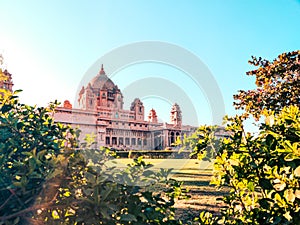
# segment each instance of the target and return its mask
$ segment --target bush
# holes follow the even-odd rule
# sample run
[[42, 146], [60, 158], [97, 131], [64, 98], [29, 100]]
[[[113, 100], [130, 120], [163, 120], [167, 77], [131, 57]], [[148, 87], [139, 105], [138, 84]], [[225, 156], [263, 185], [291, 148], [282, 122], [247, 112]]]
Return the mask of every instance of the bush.
[[243, 125], [244, 116], [237, 116], [233, 118], [227, 118], [227, 129], [231, 134], [230, 138], [225, 138], [214, 148], [218, 150], [214, 165], [214, 175], [211, 183], [216, 185], [218, 188], [229, 187], [230, 191], [228, 195], [224, 196], [223, 200], [226, 206], [222, 211], [222, 216], [218, 218], [214, 218], [210, 213], [202, 213], [195, 224], [300, 224], [300, 153], [299, 149], [300, 145], [300, 112], [299, 108], [294, 106], [284, 108], [280, 114], [275, 115], [266, 115], [266, 122], [261, 124], [259, 134], [255, 136], [245, 132]]
[[60, 150], [65, 142], [65, 136], [68, 129], [60, 124], [55, 124], [50, 115], [55, 106], [55, 103], [46, 108], [31, 107], [20, 103], [16, 95], [8, 94], [0, 95], [0, 171], [0, 224], [23, 224], [31, 220], [32, 212], [40, 206], [34, 205], [37, 196], [41, 191], [46, 180], [50, 179], [53, 172], [56, 166], [56, 157], [60, 154]]
[[141, 157], [134, 160], [134, 162], [123, 169], [112, 168], [106, 164], [109, 158], [109, 152], [107, 148], [100, 150], [79, 150], [71, 153], [68, 157], [68, 164], [65, 168], [63, 173], [65, 176], [62, 180], [59, 186], [56, 202], [46, 209], [40, 211], [35, 217], [42, 221], [51, 221], [51, 224], [138, 224], [179, 224], [174, 218], [174, 207], [175, 199], [183, 197], [183, 191], [181, 187], [181, 183], [168, 179], [168, 175], [170, 171], [162, 170], [155, 172], [148, 169], [152, 166], [146, 164]]

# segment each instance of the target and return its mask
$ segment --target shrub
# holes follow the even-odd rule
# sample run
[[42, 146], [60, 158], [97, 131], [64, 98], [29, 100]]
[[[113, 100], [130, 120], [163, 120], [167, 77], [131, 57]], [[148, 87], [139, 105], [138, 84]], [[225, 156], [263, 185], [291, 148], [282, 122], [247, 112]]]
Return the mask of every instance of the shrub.
[[41, 191], [46, 180], [50, 178], [56, 166], [56, 159], [60, 152], [61, 147], [65, 144], [65, 135], [68, 129], [60, 124], [55, 124], [50, 115], [55, 106], [55, 102], [46, 108], [28, 106], [20, 103], [16, 95], [6, 93], [4, 96], [0, 95], [0, 186], [0, 224], [23, 224], [31, 220], [32, 212], [36, 208], [41, 206], [34, 205], [37, 196]]
[[41, 210], [35, 217], [42, 221], [51, 221], [51, 224], [138, 224], [180, 224], [174, 218], [174, 207], [175, 199], [183, 197], [183, 190], [180, 183], [168, 178], [169, 171], [163, 170], [156, 172], [148, 169], [152, 166], [145, 163], [141, 157], [136, 159], [124, 169], [113, 168], [107, 165], [109, 157], [109, 151], [105, 148], [101, 150], [79, 150], [71, 153], [68, 157], [68, 164], [65, 168], [63, 173], [65, 176], [62, 180], [59, 186], [56, 202], [48, 208]]
[[244, 120], [243, 116], [237, 116], [233, 118], [227, 118], [227, 129], [231, 134], [230, 138], [224, 138], [215, 148], [219, 150], [216, 157], [214, 165], [214, 175], [211, 183], [216, 185], [218, 188], [229, 187], [230, 191], [228, 195], [224, 196], [223, 200], [226, 206], [222, 211], [222, 216], [219, 218], [213, 218], [209, 213], [203, 214], [197, 219], [197, 224], [300, 224], [300, 150], [300, 112], [298, 107], [294, 106], [290, 106], [283, 109], [281, 113], [276, 115], [266, 115], [266, 122], [261, 124], [259, 134], [255, 136], [245, 132], [243, 125]]

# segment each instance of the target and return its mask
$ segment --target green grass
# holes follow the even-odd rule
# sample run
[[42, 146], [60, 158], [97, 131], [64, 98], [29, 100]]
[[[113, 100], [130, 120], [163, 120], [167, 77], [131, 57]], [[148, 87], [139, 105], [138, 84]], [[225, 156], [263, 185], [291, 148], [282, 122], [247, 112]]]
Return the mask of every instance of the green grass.
[[[213, 162], [208, 162], [200, 161], [196, 159], [144, 159], [148, 163], [150, 163], [154, 166], [150, 169], [156, 170], [161, 168], [168, 169], [172, 169], [171, 177], [177, 180], [184, 182], [184, 186], [189, 190], [190, 199], [186, 200], [181, 200], [177, 201], [176, 205], [178, 217], [183, 220], [197, 216], [202, 210], [209, 211], [215, 214], [219, 214], [222, 203], [216, 199], [224, 196], [227, 192], [227, 190], [221, 191], [217, 191], [214, 186], [210, 185], [210, 181], [212, 176]], [[125, 168], [127, 164], [131, 163], [134, 159], [117, 159], [111, 164], [121, 168]]]
[[[212, 162], [200, 161], [196, 159], [172, 159], [168, 158], [166, 159], [144, 159], [145, 162], [150, 163], [155, 166], [152, 168], [156, 169], [163, 168], [167, 169], [169, 168], [174, 170], [174, 172], [184, 171], [189, 169], [191, 173], [193, 170], [196, 174], [199, 170], [212, 170]], [[110, 160], [111, 165], [114, 165], [118, 167], [126, 167], [126, 165], [132, 163], [134, 159], [125, 159], [121, 158], [123, 159], [115, 159], [111, 161]]]

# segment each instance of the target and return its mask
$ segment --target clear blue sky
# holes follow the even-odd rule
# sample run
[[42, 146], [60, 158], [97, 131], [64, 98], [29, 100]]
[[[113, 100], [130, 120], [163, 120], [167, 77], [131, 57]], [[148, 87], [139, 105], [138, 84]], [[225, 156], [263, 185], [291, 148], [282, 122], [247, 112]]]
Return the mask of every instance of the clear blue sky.
[[[218, 83], [223, 96], [227, 114], [236, 114], [232, 107], [233, 95], [240, 89], [254, 89], [254, 78], [246, 77], [245, 72], [251, 69], [247, 62], [251, 55], [261, 56], [272, 60], [280, 53], [299, 49], [300, 39], [300, 2], [295, 0], [255, 0], [249, 1], [227, 0], [213, 0], [177, 1], [171, 0], [137, 1], [60, 1], [35, 1], [31, 0], [19, 1], [0, 0], [0, 48], [4, 55], [7, 68], [13, 75], [15, 89], [23, 89], [21, 96], [22, 101], [29, 104], [45, 105], [50, 101], [57, 99], [61, 101], [68, 99], [74, 102], [78, 86], [85, 73], [93, 63], [106, 53], [121, 46], [136, 42], [152, 40], [165, 42], [177, 45], [197, 55], [209, 69]], [[160, 77], [183, 86], [180, 73], [176, 69], [154, 63], [145, 65], [133, 65], [121, 71], [114, 81], [123, 89], [135, 81], [147, 77]], [[194, 103], [200, 118], [199, 123], [211, 123], [211, 117], [205, 97], [192, 91], [193, 87], [191, 82], [191, 88], [184, 88]], [[159, 116], [162, 120], [169, 120], [169, 107], [168, 99], [154, 99], [144, 97], [144, 101], [147, 111], [152, 107], [156, 109]], [[182, 108], [185, 123], [189, 123], [187, 112]], [[133, 99], [128, 99], [124, 95], [126, 108]], [[105, 65], [108, 69], [109, 74], [109, 65]]]

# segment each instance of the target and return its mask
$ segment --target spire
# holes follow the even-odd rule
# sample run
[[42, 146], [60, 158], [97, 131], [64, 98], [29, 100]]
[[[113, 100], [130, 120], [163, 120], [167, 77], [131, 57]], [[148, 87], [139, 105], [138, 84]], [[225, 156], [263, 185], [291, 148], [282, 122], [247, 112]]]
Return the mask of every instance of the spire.
[[99, 73], [101, 75], [105, 75], [105, 73], [104, 68], [102, 63], [101, 68], [101, 69]]

